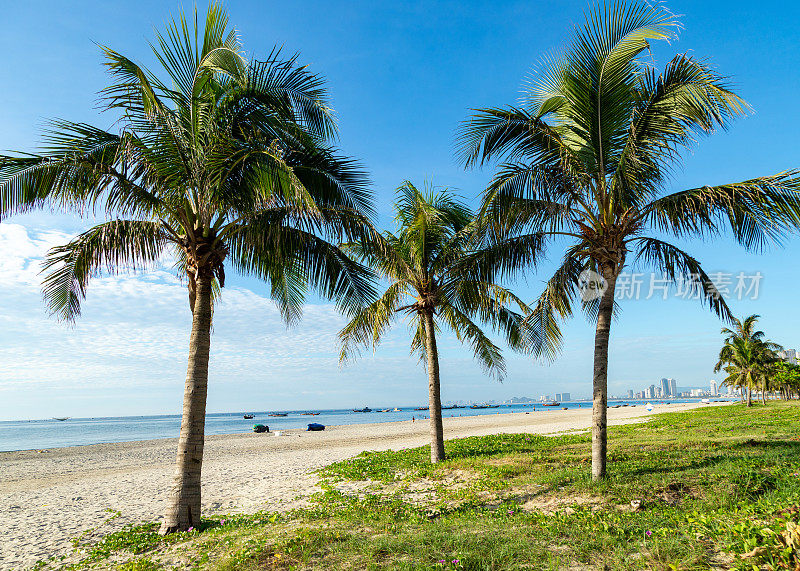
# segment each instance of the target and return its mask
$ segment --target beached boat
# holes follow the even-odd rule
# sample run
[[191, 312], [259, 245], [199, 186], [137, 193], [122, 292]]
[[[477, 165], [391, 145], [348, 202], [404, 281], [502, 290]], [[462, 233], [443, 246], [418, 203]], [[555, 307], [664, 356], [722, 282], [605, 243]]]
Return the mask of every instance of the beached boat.
[[326, 426], [318, 423], [309, 423], [308, 426], [307, 431], [324, 431]]
[[267, 415], [271, 417], [287, 417], [288, 415], [288, 413], [271, 413]]
[[368, 407], [364, 407], [363, 409], [353, 409], [352, 412], [363, 413], [367, 413], [372, 412], [372, 409]]
[[254, 417], [254, 415], [252, 414], [244, 414], [243, 417], [245, 419], [253, 419]]

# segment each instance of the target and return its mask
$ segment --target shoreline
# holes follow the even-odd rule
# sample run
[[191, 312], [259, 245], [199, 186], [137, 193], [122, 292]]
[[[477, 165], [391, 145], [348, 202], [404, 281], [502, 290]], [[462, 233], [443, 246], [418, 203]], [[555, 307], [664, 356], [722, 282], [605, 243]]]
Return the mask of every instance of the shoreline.
[[[98, 526], [113, 514], [107, 510], [119, 511], [123, 515], [98, 527], [97, 533], [101, 535], [121, 528], [124, 524], [160, 520], [172, 480], [177, 438], [117, 442], [0, 453], [0, 525], [4, 531], [0, 549], [0, 569], [24, 568], [50, 556], [67, 554], [72, 548], [70, 539]], [[203, 471], [203, 514], [288, 510], [303, 505], [303, 498], [318, 490], [315, 470], [368, 450], [400, 449], [428, 444], [430, 423], [426, 420], [328, 426], [323, 432], [307, 432], [301, 429], [282, 430], [283, 435], [247, 433], [211, 435], [206, 438]], [[548, 434], [588, 430], [591, 425], [591, 408], [578, 408], [542, 414], [520, 412], [443, 418], [446, 439], [504, 433], [531, 433]], [[641, 406], [608, 409], [609, 426], [639, 422], [657, 413], [685, 411], [707, 406], [724, 406], [729, 403], [679, 403], [656, 405], [651, 413]]]
[[[119, 417], [102, 417], [72, 418], [73, 424], [68, 425], [52, 424], [51, 419], [18, 421], [0, 421], [0, 429], [6, 424], [21, 425], [33, 422], [41, 432], [44, 423], [48, 423], [47, 429], [55, 429], [65, 426], [69, 429], [80, 429], [82, 422], [139, 420], [144, 419], [169, 419], [176, 422], [177, 426], [160, 435], [150, 437], [145, 434], [138, 434], [126, 439], [110, 436], [93, 441], [61, 444], [51, 442], [42, 442], [23, 448], [19, 447], [0, 448], [0, 460], [7, 454], [17, 452], [55, 451], [59, 449], [101, 445], [123, 445], [128, 443], [177, 440], [181, 415], [170, 415], [162, 415]], [[346, 426], [391, 424], [407, 422], [412, 415], [427, 415], [427, 410], [418, 411], [406, 406], [393, 420], [394, 413], [363, 419], [357, 416], [342, 415], [345, 409], [319, 410], [324, 416], [320, 418], [313, 416], [298, 418], [299, 411], [289, 411], [291, 426], [282, 427], [284, 419], [263, 418], [269, 412], [257, 412], [258, 418], [251, 421], [257, 423], [268, 424], [273, 431], [305, 431], [304, 424], [308, 421], [320, 422], [330, 429]], [[563, 411], [560, 407], [549, 407], [536, 403], [522, 403], [513, 405], [504, 405], [489, 412], [472, 411], [468, 407], [457, 409], [443, 409], [443, 418], [505, 415], [523, 413], [551, 413]], [[241, 422], [241, 413], [211, 413], [206, 416], [218, 422], [221, 417], [241, 423], [233, 431], [229, 425], [221, 432], [218, 424], [215, 432], [214, 423], [207, 422], [206, 439], [221, 436], [243, 435], [250, 432]], [[700, 400], [681, 399], [677, 401], [659, 400], [617, 399], [609, 402], [609, 408], [636, 408], [651, 402], [654, 406], [665, 405], [701, 404]], [[591, 401], [568, 401], [565, 405], [570, 410], [585, 410], [591, 408]], [[26, 436], [21, 434], [15, 438], [22, 443]], [[114, 431], [116, 424], [110, 423], [108, 430]], [[26, 437], [36, 440], [38, 436], [34, 433]], [[726, 400], [714, 400], [710, 402], [733, 402]], [[66, 441], [72, 439], [68, 431]], [[355, 422], [342, 422], [346, 418]], [[4, 444], [0, 437], [0, 447]]]

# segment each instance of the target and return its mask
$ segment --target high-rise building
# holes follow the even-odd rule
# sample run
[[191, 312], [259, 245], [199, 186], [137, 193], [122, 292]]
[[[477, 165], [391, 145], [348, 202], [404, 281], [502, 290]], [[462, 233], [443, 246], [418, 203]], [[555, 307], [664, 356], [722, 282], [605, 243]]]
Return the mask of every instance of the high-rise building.
[[710, 390], [711, 396], [718, 396], [718, 388], [716, 380], [712, 379], [711, 381], [710, 379]]
[[676, 380], [672, 378], [668, 379], [669, 383], [669, 387], [670, 389], [669, 394], [672, 396], [678, 396], [677, 386], [676, 384]]
[[656, 398], [656, 389], [655, 385], [649, 385], [651, 386], [646, 389], [646, 397], [644, 398], [648, 398], [651, 399]]
[[631, 389], [629, 389], [628, 392], [628, 399], [633, 399], [634, 397], [634, 391]]
[[670, 391], [669, 379], [667, 378], [662, 378], [660, 382], [661, 395], [659, 396], [664, 397], [668, 396], [672, 394]]

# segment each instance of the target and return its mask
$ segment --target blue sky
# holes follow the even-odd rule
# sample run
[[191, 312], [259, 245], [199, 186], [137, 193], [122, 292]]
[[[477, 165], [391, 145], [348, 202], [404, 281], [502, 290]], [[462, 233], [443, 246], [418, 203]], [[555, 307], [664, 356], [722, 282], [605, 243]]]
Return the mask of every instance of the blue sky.
[[[382, 225], [390, 225], [392, 191], [406, 179], [453, 186], [472, 202], [491, 176], [491, 170], [466, 172], [453, 159], [453, 134], [470, 108], [517, 103], [524, 77], [546, 52], [561, 47], [587, 6], [586, 2], [264, 2], [232, 0], [225, 4], [249, 54], [264, 57], [275, 44], [301, 53], [301, 60], [326, 77], [340, 121], [342, 150], [360, 160], [371, 173]], [[43, 252], [86, 226], [87, 221], [60, 214], [35, 213], [0, 222], [0, 419], [179, 412], [190, 318], [184, 290], [166, 269], [147, 276], [102, 277], [91, 287], [83, 316], [72, 329], [48, 319], [39, 292], [38, 262]], [[215, 319], [209, 398], [209, 411], [393, 405], [425, 402], [426, 386], [423, 369], [407, 354], [408, 338], [402, 323], [376, 352], [343, 369], [337, 364], [335, 334], [344, 321], [327, 303], [312, 299], [301, 324], [287, 331], [259, 283], [233, 275]], [[672, 2], [666, 3], [684, 24], [679, 41], [655, 47], [654, 55], [659, 68], [678, 51], [709, 58], [754, 108], [754, 114], [735, 123], [732, 129], [699, 142], [671, 183], [675, 189], [740, 180], [800, 166], [795, 140], [800, 121], [795, 109], [800, 86], [800, 44], [796, 28], [800, 7], [782, 2]], [[171, 14], [193, 4], [144, 0], [135, 2], [18, 2], [4, 6], [4, 34], [0, 36], [5, 80], [0, 85], [0, 149], [32, 150], [46, 118], [62, 117], [108, 127], [114, 118], [98, 113], [96, 92], [106, 84], [98, 44], [105, 44], [147, 65], [154, 63], [146, 42]], [[682, 386], [708, 386], [718, 348], [720, 322], [695, 302], [670, 298], [622, 302], [623, 311], [613, 330], [609, 381], [611, 393], [643, 387], [663, 376], [675, 377]], [[443, 400], [485, 400], [568, 391], [577, 396], [590, 394], [593, 327], [579, 317], [566, 326], [565, 353], [551, 365], [507, 353], [509, 376], [503, 385], [486, 378], [453, 338], [442, 339]], [[758, 300], [731, 301], [736, 314], [759, 313], [768, 336], [790, 348], [800, 345], [795, 325], [798, 321], [796, 238], [763, 255], [747, 254], [730, 239], [684, 244], [710, 271], [762, 273]], [[531, 300], [553, 264], [544, 264], [539, 274], [530, 273], [515, 287]]]

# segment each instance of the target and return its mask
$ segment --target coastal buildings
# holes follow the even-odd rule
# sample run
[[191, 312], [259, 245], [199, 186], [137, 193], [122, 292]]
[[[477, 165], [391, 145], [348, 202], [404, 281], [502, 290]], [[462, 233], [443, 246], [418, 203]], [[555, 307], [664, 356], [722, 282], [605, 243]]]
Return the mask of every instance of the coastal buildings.
[[556, 393], [555, 400], [562, 403], [571, 400], [570, 395], [570, 393]]
[[778, 352], [779, 357], [785, 361], [791, 364], [798, 364], [798, 359], [800, 359], [800, 353], [793, 349], [786, 349]]

